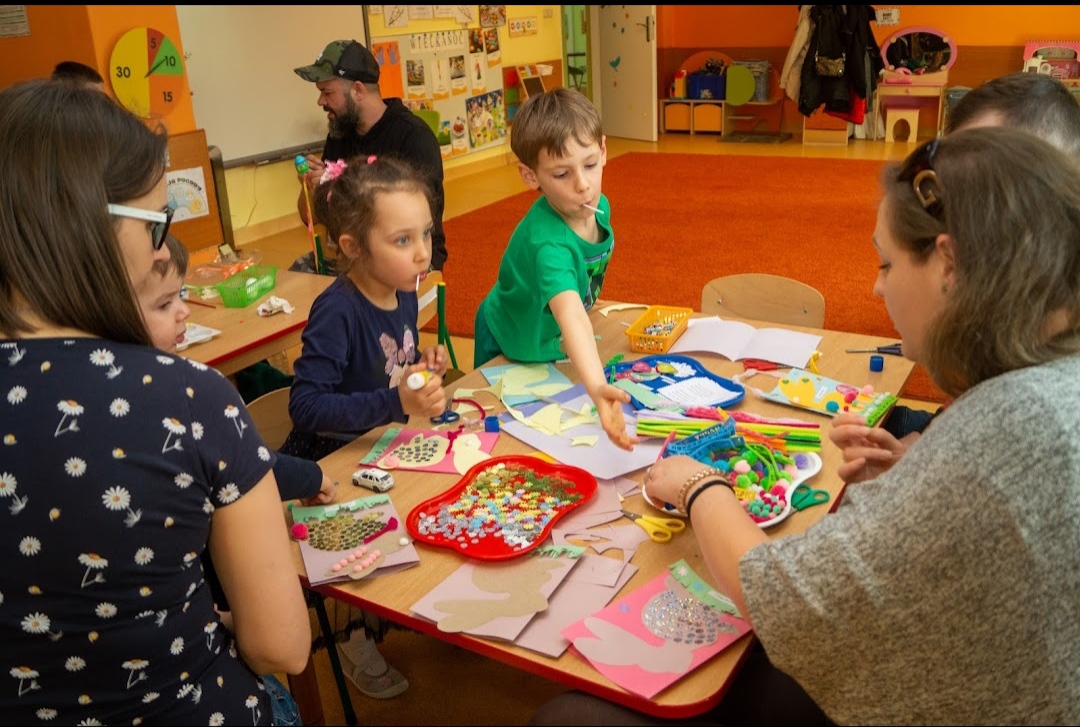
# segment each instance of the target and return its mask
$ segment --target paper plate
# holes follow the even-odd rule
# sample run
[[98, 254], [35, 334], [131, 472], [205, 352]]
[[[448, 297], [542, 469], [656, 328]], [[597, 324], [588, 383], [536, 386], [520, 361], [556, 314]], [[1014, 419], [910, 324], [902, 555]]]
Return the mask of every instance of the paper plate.
[[[822, 467], [822, 461], [819, 455], [813, 452], [804, 454], [810, 461], [807, 467], [799, 470], [797, 476], [793, 478], [787, 488], [788, 491], [819, 473]], [[667, 515], [677, 517], [686, 517], [673, 506], [667, 503], [656, 503], [651, 500], [642, 486], [641, 493], [643, 498], [649, 505]], [[784, 509], [771, 519], [757, 523], [760, 528], [765, 529], [776, 525], [788, 518], [794, 510], [789, 500]]]

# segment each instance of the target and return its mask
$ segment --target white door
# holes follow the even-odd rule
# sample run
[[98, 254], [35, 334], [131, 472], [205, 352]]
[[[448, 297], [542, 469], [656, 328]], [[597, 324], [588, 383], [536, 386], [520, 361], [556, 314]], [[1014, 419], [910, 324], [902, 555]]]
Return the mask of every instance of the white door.
[[600, 108], [605, 135], [648, 141], [657, 141], [657, 83], [656, 20], [655, 5], [593, 5], [591, 19], [593, 79], [597, 79], [592, 100]]

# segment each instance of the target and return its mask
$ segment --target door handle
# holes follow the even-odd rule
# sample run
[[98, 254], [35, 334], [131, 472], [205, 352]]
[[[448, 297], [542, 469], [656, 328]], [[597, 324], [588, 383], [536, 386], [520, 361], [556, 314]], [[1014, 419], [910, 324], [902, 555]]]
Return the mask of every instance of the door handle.
[[646, 42], [651, 42], [651, 22], [652, 18], [649, 14], [645, 19], [645, 23], [638, 23], [636, 24], [645, 28], [646, 36]]

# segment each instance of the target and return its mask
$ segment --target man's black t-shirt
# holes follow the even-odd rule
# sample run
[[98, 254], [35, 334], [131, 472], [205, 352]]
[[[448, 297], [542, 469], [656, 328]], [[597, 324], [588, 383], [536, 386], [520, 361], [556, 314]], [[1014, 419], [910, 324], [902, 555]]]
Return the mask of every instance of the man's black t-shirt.
[[442, 223], [444, 201], [442, 157], [437, 139], [427, 123], [410, 111], [399, 98], [384, 99], [388, 107], [383, 115], [367, 133], [360, 137], [354, 131], [341, 138], [327, 138], [323, 153], [323, 161], [338, 161], [359, 155], [396, 156], [409, 161], [421, 168], [427, 177], [434, 193], [432, 241], [432, 267], [441, 271], [447, 258], [446, 243]]

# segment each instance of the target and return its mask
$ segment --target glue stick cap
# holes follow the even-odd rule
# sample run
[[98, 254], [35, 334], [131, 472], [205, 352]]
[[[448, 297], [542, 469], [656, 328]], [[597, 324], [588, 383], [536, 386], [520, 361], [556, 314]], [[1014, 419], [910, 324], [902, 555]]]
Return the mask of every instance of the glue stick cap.
[[413, 390], [418, 390], [422, 388], [433, 375], [430, 371], [417, 371], [409, 375], [406, 380], [406, 383], [409, 388]]
[[872, 372], [879, 372], [883, 371], [884, 363], [884, 357], [880, 355], [871, 355], [869, 362], [869, 367]]

